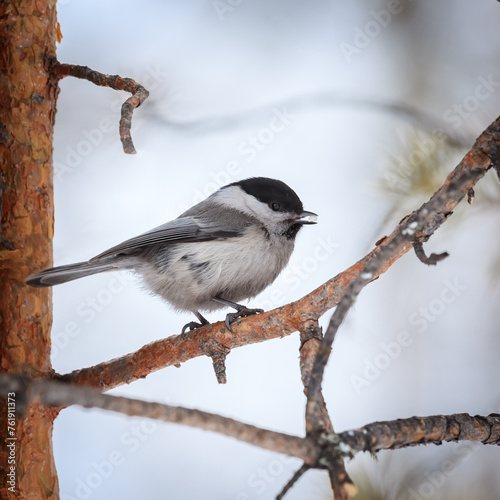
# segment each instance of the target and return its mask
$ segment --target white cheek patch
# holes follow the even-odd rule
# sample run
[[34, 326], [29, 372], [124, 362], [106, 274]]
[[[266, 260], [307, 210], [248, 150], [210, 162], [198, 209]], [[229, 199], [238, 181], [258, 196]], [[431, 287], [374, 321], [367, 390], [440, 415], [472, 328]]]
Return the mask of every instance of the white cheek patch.
[[214, 200], [228, 207], [232, 208], [256, 218], [267, 226], [272, 227], [290, 218], [289, 214], [280, 212], [276, 212], [253, 196], [248, 194], [238, 186], [231, 186], [221, 190], [213, 195]]

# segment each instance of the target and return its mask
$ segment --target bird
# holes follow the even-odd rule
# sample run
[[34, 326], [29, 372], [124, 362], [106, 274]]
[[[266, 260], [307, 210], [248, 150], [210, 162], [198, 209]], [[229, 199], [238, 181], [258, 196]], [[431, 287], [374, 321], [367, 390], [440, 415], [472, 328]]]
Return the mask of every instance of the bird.
[[183, 327], [182, 333], [210, 324], [201, 313], [229, 307], [237, 311], [226, 315], [225, 323], [230, 332], [232, 323], [239, 318], [263, 312], [262, 309], [250, 309], [239, 302], [256, 296], [275, 281], [290, 259], [298, 233], [304, 225], [316, 224], [318, 216], [312, 212], [305, 211], [298, 194], [282, 181], [265, 177], [252, 177], [223, 186], [206, 199], [190, 208], [175, 219], [112, 247], [87, 261], [45, 269], [30, 275], [25, 282], [32, 287], [48, 287], [103, 272], [122, 270], [131, 270], [141, 277], [145, 289], [162, 298], [177, 310], [193, 312], [199, 322], [191, 321]]

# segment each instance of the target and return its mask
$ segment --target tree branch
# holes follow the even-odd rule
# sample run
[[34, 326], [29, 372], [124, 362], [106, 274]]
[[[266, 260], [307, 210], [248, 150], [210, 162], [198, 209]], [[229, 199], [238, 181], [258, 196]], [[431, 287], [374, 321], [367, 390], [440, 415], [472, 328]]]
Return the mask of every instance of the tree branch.
[[375, 422], [359, 429], [343, 432], [338, 435], [340, 442], [354, 451], [364, 451], [375, 452], [385, 449], [395, 449], [422, 444], [441, 444], [445, 442], [450, 442], [467, 440], [480, 442], [484, 444], [491, 444], [500, 445], [500, 415], [494, 414], [487, 416], [471, 416], [465, 413], [449, 415], [439, 415], [424, 417], [414, 417], [392, 421]]
[[[206, 354], [204, 346], [213, 341], [230, 350], [247, 345], [282, 337], [303, 329], [308, 321], [317, 319], [337, 304], [346, 292], [346, 285], [358, 276], [365, 262], [378, 249], [376, 249], [342, 273], [331, 279], [301, 299], [267, 312], [245, 318], [232, 324], [232, 331], [227, 330], [224, 322], [213, 323], [200, 328], [153, 342], [130, 354], [86, 368], [80, 369], [64, 375], [54, 374], [55, 379], [76, 384], [100, 388], [106, 390], [144, 378], [151, 373], [166, 367], [179, 364]], [[411, 248], [411, 243], [406, 250], [386, 264], [386, 268], [382, 268], [381, 273], [388, 269], [393, 262]]]
[[[317, 321], [310, 320], [306, 323], [306, 328], [300, 332], [300, 361], [301, 377], [304, 387], [304, 392], [307, 396], [309, 380], [317, 353], [321, 348], [323, 338], [321, 328]], [[322, 393], [316, 399], [307, 401], [306, 408], [306, 436], [312, 438], [321, 447], [322, 434], [334, 435], [334, 430]], [[328, 471], [335, 500], [346, 500], [351, 496], [355, 495], [357, 490], [353, 482], [347, 473], [344, 462], [344, 456], [333, 456], [327, 461], [323, 461]], [[298, 470], [296, 474], [291, 480], [289, 484], [298, 480], [301, 475], [308, 470]], [[292, 486], [287, 486], [283, 490], [282, 495]]]
[[99, 390], [87, 387], [81, 387], [70, 384], [48, 380], [29, 380], [20, 376], [0, 375], [0, 398], [4, 397], [9, 392], [16, 392], [16, 400], [22, 401], [24, 407], [29, 403], [34, 402], [60, 409], [67, 406], [76, 405], [86, 408], [97, 408], [130, 416], [137, 416], [194, 427], [222, 434], [259, 447], [276, 452], [300, 458], [308, 463], [315, 463], [317, 459], [316, 453], [313, 443], [307, 439], [259, 428], [252, 425], [243, 423], [230, 418], [198, 410], [102, 394]]
[[77, 405], [87, 408], [96, 408], [132, 416], [137, 416], [199, 428], [228, 436], [264, 449], [300, 458], [308, 465], [323, 468], [322, 457], [336, 452], [343, 458], [350, 458], [359, 451], [377, 452], [384, 449], [395, 449], [423, 444], [439, 444], [452, 441], [476, 441], [485, 444], [500, 445], [500, 415], [494, 414], [487, 416], [471, 416], [465, 413], [449, 415], [440, 415], [376, 422], [355, 430], [345, 431], [339, 434], [324, 434], [323, 439], [323, 448], [319, 449], [310, 437], [300, 437], [263, 429], [228, 418], [202, 411], [104, 394], [96, 389], [47, 380], [27, 379], [21, 376], [0, 374], [0, 393], [3, 397], [9, 392], [16, 392], [16, 400], [22, 401], [24, 409], [28, 404], [37, 403], [58, 408], [71, 405]]
[[458, 166], [449, 174], [442, 187], [425, 203], [417, 210], [403, 219], [390, 236], [383, 239], [376, 250], [367, 256], [361, 273], [346, 286], [345, 294], [338, 304], [327, 329], [322, 347], [318, 352], [309, 383], [308, 402], [320, 398], [323, 374], [330, 355], [332, 345], [339, 328], [361, 290], [384, 270], [387, 269], [388, 263], [393, 261], [409, 249], [415, 241], [427, 241], [430, 237], [452, 213], [457, 204], [462, 200], [493, 165], [500, 165], [500, 118], [496, 119], [480, 136]]
[[55, 60], [52, 66], [52, 71], [60, 78], [71, 76], [89, 81], [95, 85], [109, 87], [115, 90], [123, 90], [133, 94], [123, 104], [121, 110], [121, 118], [119, 127], [120, 137], [125, 154], [135, 154], [136, 152], [131, 136], [131, 122], [134, 109], [140, 106], [149, 96], [149, 92], [141, 85], [129, 78], [124, 78], [118, 75], [113, 75], [103, 74], [92, 69], [86, 66], [59, 63]]
[[367, 255], [345, 271], [331, 279], [301, 299], [268, 312], [246, 318], [233, 324], [232, 333], [227, 330], [223, 322], [214, 323], [194, 331], [160, 340], [147, 345], [135, 352], [110, 361], [55, 377], [68, 382], [96, 387], [106, 390], [142, 378], [159, 369], [186, 361], [205, 354], [201, 344], [206, 344], [210, 339], [229, 349], [284, 336], [296, 331], [303, 331], [308, 320], [316, 320], [329, 310], [338, 304], [325, 335], [325, 342], [318, 348], [317, 363], [311, 375], [309, 386], [309, 399], [314, 398], [319, 392], [324, 371], [336, 333], [345, 316], [362, 288], [385, 272], [393, 263], [412, 248], [415, 241], [426, 241], [449, 216], [456, 206], [490, 167], [500, 165], [500, 117], [476, 140], [474, 145], [457, 167], [448, 177], [442, 187], [422, 207], [403, 219], [392, 234], [379, 240], [375, 248]]

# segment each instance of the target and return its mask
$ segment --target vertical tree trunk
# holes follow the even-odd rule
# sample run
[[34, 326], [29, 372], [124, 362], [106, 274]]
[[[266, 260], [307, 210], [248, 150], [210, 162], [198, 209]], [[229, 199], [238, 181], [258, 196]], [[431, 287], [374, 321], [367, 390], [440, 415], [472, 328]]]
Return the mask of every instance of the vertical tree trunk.
[[[25, 286], [24, 280], [28, 274], [52, 264], [53, 208], [52, 162], [52, 142], [56, 100], [58, 91], [57, 80], [49, 74], [50, 59], [55, 58], [56, 28], [56, 0], [3, 0], [0, 4], [0, 155], [1, 160], [0, 197], [1, 221], [0, 246], [0, 371], [6, 373], [23, 373], [31, 377], [44, 377], [51, 374], [50, 349], [50, 331], [52, 320], [52, 301], [50, 289], [36, 289]], [[1, 474], [0, 495], [1, 499], [58, 499], [58, 483], [52, 449], [52, 431], [55, 412], [36, 405], [29, 405], [23, 417], [19, 413], [21, 405], [20, 394], [10, 394], [9, 406], [3, 393], [0, 400], [0, 468]]]

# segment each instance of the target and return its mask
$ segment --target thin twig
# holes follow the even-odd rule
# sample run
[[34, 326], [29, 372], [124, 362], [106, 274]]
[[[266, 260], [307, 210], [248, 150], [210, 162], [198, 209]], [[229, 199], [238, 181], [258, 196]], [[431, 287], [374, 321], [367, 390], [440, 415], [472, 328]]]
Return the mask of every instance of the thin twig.
[[[449, 256], [448, 252], [444, 252], [439, 254], [432, 253], [431, 255], [427, 256], [424, 250], [422, 242], [417, 239], [413, 243], [413, 247], [416, 255], [419, 260], [423, 263], [429, 265], [435, 265], [442, 260]], [[470, 194], [470, 189], [469, 192]]]
[[149, 97], [149, 92], [141, 85], [132, 79], [128, 78], [124, 78], [118, 75], [110, 75], [101, 73], [85, 66], [70, 64], [65, 64], [55, 61], [52, 66], [52, 70], [60, 78], [71, 76], [89, 81], [95, 85], [109, 87], [115, 90], [121, 90], [126, 91], [132, 94], [123, 104], [121, 110], [121, 118], [119, 127], [120, 137], [125, 154], [135, 154], [136, 152], [131, 136], [131, 122], [134, 110], [142, 104]]
[[303, 464], [294, 474], [291, 478], [286, 484], [281, 491], [276, 497], [276, 500], [282, 500], [286, 494], [294, 485], [298, 480], [303, 475], [311, 468], [311, 466], [307, 464]]

